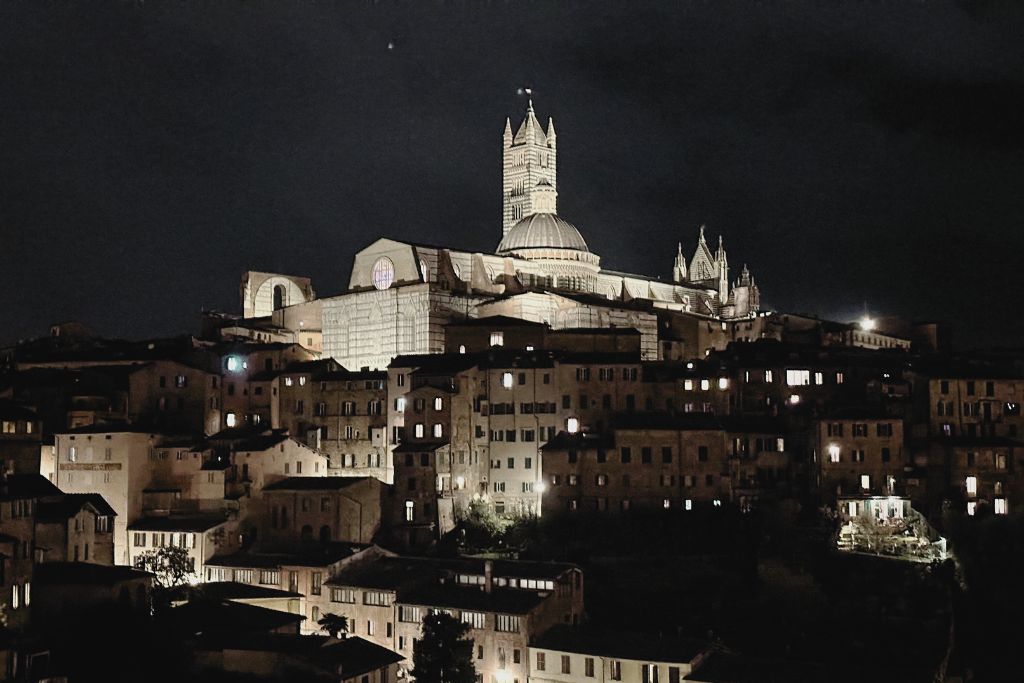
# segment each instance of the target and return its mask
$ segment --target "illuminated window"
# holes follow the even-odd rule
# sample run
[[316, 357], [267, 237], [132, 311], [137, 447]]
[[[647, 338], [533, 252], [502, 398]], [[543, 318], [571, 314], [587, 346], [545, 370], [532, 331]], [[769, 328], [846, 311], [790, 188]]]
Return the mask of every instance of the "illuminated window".
[[970, 517], [975, 515], [977, 503], [974, 501], [969, 501], [967, 504], [967, 513]]
[[503, 332], [499, 331], [490, 333], [490, 346], [504, 346], [504, 337]]
[[225, 418], [225, 423], [227, 427], [235, 427], [237, 423], [237, 415], [233, 412], [227, 412]]
[[684, 502], [684, 506], [685, 510], [689, 511], [692, 510], [693, 505], [693, 501], [690, 499], [686, 499]]
[[241, 372], [243, 369], [243, 362], [241, 358], [237, 356], [230, 356], [225, 360], [225, 365], [226, 369], [230, 372]]
[[371, 275], [371, 279], [375, 289], [382, 290], [388, 289], [393, 284], [395, 277], [395, 269], [394, 264], [388, 257], [379, 257], [372, 266]]
[[434, 438], [441, 438], [443, 434], [442, 426], [440, 423], [436, 423], [433, 425], [433, 429], [432, 433]]
[[706, 391], [710, 389], [710, 380], [706, 379], [702, 379], [701, 382], [701, 389], [702, 391]]
[[797, 405], [801, 402], [801, 398], [798, 394], [794, 394], [790, 396], [789, 401], [791, 405]]
[[688, 391], [692, 391], [693, 389], [693, 380], [689, 379], [685, 379], [687, 380], [684, 380], [684, 390]]
[[767, 383], [771, 383], [774, 381], [773, 372], [772, 370], [764, 370], [764, 381]]
[[718, 383], [718, 388], [722, 390], [728, 389], [729, 383], [728, 378], [719, 378]]
[[443, 397], [435, 397], [433, 405], [434, 410], [443, 410]]
[[785, 443], [784, 438], [778, 437], [776, 440], [776, 450], [779, 452], [785, 452]]
[[404, 397], [396, 398], [396, 402], [395, 404], [396, 408], [396, 412], [404, 412], [406, 407], [406, 400]]
[[425, 432], [424, 423], [417, 423], [414, 429], [414, 433], [416, 438], [423, 438]]
[[829, 458], [831, 463], [840, 463], [840, 449], [839, 445], [835, 444], [830, 444], [828, 447]]
[[67, 458], [69, 462], [77, 462], [77, 448], [73, 446], [69, 448]]
[[511, 389], [514, 384], [514, 380], [512, 372], [504, 372], [502, 375], [502, 386], [506, 389]]
[[285, 377], [284, 381], [285, 387], [289, 387], [293, 386], [294, 382], [293, 378], [291, 377]]
[[863, 490], [870, 490], [870, 475], [860, 475], [860, 485]]
[[[1007, 502], [1006, 498], [1000, 498], [994, 498], [994, 513], [1000, 515], [1004, 515], [1008, 514]], [[28, 584], [26, 584], [26, 599], [25, 601], [28, 605], [28, 597], [27, 590]]]
[[567, 419], [566, 426], [568, 433], [573, 434], [577, 433], [579, 430], [579, 422], [578, 418], [572, 417]]
[[466, 346], [464, 345], [460, 345], [458, 349], [458, 352], [461, 354], [465, 354], [466, 352]]
[[405, 511], [404, 515], [405, 521], [410, 522], [414, 522], [414, 509], [415, 505], [413, 500], [406, 500], [405, 503]]
[[967, 476], [965, 482], [967, 495], [973, 497], [977, 495], [977, 476]]
[[814, 372], [814, 385], [824, 385], [823, 373], [821, 372]]
[[786, 369], [786, 381], [788, 386], [802, 386], [810, 384], [810, 374], [809, 370], [793, 369]]

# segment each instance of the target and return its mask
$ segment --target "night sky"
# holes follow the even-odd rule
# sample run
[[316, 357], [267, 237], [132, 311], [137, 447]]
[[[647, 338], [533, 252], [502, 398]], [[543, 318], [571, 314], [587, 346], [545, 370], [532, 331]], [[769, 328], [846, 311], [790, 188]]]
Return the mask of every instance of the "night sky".
[[133, 338], [196, 331], [201, 307], [238, 311], [238, 279], [247, 268], [309, 275], [321, 296], [344, 290], [353, 253], [382, 235], [489, 252], [500, 239], [501, 134], [507, 115], [517, 124], [526, 105], [517, 88], [532, 87], [539, 117], [554, 116], [559, 148], [559, 214], [579, 227], [604, 267], [669, 277], [677, 240], [690, 257], [702, 222], [713, 240], [723, 233], [734, 275], [748, 262], [770, 308], [849, 320], [863, 311], [952, 322], [959, 346], [1024, 345], [1021, 258], [1024, 251], [1024, 2], [858, 1], [599, 3], [111, 2], [1, 2], [0, 10], [0, 342], [45, 334], [50, 323], [76, 318], [103, 334]]

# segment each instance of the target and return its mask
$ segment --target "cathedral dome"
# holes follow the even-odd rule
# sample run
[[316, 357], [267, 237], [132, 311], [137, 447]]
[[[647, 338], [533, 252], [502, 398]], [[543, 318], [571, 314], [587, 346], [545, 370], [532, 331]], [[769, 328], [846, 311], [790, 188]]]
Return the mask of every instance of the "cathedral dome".
[[522, 250], [545, 249], [571, 250], [589, 252], [587, 245], [577, 228], [567, 221], [552, 213], [535, 213], [516, 222], [501, 241], [497, 249], [497, 254], [511, 254]]

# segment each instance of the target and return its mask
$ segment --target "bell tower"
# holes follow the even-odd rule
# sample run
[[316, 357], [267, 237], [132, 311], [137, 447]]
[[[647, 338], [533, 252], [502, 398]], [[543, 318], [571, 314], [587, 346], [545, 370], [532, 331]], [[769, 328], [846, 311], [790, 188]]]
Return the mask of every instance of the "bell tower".
[[507, 118], [503, 138], [503, 236], [522, 218], [540, 212], [556, 213], [557, 202], [556, 159], [556, 137], [553, 121], [549, 118], [546, 132], [539, 122], [535, 114], [531, 99], [528, 103], [525, 119], [513, 136], [510, 120]]

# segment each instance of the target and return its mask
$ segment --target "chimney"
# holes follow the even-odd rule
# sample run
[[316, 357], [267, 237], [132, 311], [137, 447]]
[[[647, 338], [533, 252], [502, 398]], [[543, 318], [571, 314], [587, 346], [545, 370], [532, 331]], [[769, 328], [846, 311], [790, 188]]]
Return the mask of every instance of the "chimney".
[[484, 564], [484, 591], [488, 594], [492, 592], [493, 574], [493, 562], [490, 560], [486, 560]]

